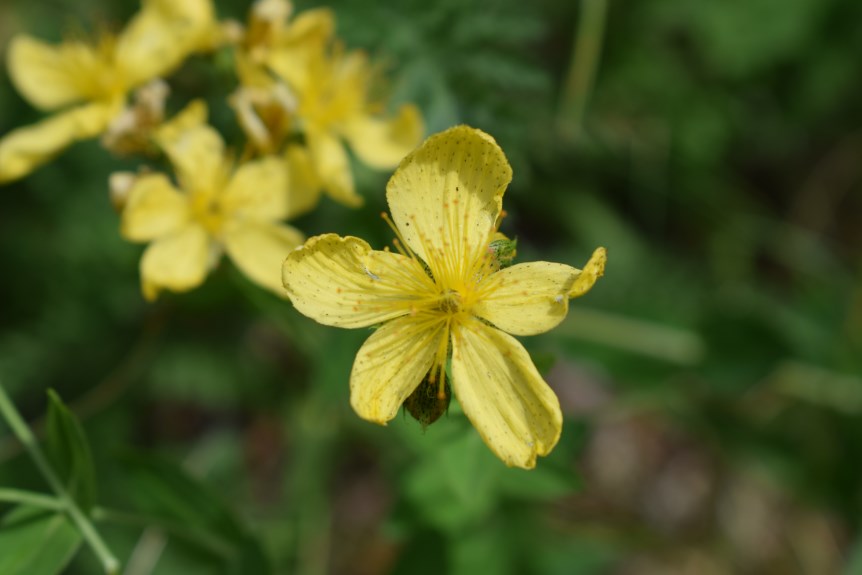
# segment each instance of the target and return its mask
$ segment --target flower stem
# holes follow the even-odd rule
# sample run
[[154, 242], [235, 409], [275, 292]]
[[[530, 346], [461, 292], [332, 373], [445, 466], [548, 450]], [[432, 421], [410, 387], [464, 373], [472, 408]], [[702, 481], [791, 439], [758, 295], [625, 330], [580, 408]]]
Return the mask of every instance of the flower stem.
[[0, 488], [0, 501], [37, 507], [59, 511], [65, 510], [64, 503], [54, 497], [48, 496], [38, 493], [8, 488]]
[[68, 515], [100, 560], [105, 572], [109, 575], [117, 575], [119, 571], [119, 563], [95, 529], [90, 521], [77, 505], [69, 494], [45, 457], [33, 434], [9, 398], [2, 384], [0, 384], [0, 413], [18, 439], [28, 452], [44, 478], [56, 495], [58, 504]]
[[578, 19], [577, 29], [572, 48], [571, 62], [561, 96], [557, 124], [560, 135], [566, 139], [573, 140], [578, 136], [587, 104], [593, 85], [596, 71], [600, 57], [605, 27], [607, 8], [607, 0], [581, 0], [581, 9]]

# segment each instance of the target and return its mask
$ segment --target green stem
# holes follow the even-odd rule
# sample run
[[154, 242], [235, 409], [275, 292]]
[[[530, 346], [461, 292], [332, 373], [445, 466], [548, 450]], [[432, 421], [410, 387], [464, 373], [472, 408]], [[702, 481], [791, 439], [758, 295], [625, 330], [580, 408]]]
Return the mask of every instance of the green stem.
[[65, 506], [63, 502], [54, 497], [48, 496], [38, 493], [8, 488], [0, 488], [0, 501], [17, 504], [26, 505], [61, 511], [65, 510]]
[[642, 355], [682, 365], [693, 365], [701, 361], [706, 353], [706, 344], [697, 333], [656, 323], [582, 307], [569, 310], [569, 320], [557, 328], [557, 333], [595, 342]]
[[115, 575], [119, 573], [119, 563], [96, 531], [92, 524], [71, 497], [49, 464], [31, 431], [22, 418], [7, 394], [4, 387], [0, 383], [0, 412], [15, 435], [28, 452], [39, 470], [57, 497], [63, 508], [100, 560], [106, 573], [110, 575]]
[[558, 114], [558, 128], [561, 135], [568, 139], [575, 140], [580, 130], [582, 121], [593, 85], [596, 71], [600, 57], [605, 27], [608, 0], [581, 0], [581, 11], [579, 15], [577, 29], [572, 48], [571, 62], [561, 96]]

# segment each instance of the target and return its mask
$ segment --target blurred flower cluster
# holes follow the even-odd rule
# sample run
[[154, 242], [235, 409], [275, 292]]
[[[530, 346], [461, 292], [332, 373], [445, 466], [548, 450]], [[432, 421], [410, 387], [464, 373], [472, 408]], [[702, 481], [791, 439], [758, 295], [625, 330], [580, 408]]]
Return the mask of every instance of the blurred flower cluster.
[[[329, 9], [317, 9], [295, 14], [288, 0], [259, 0], [251, 6], [246, 22], [219, 21], [211, 0], [144, 0], [140, 10], [119, 34], [102, 33], [91, 41], [73, 37], [55, 46], [22, 33], [11, 40], [7, 66], [14, 85], [29, 102], [52, 115], [38, 123], [13, 130], [0, 139], [0, 184], [24, 177], [77, 141], [101, 136], [101, 146], [119, 156], [140, 155], [150, 160], [167, 159], [174, 177], [143, 168], [136, 172], [115, 172], [110, 179], [111, 198], [121, 215], [121, 234], [132, 242], [149, 242], [140, 264], [142, 291], [151, 300], [162, 290], [185, 291], [200, 285], [225, 252], [252, 281], [283, 296], [279, 268], [285, 254], [302, 243], [304, 234], [282, 222], [314, 208], [322, 191], [348, 207], [363, 203], [355, 188], [345, 140], [361, 162], [375, 168], [392, 168], [420, 142], [425, 129], [417, 107], [405, 104], [392, 116], [386, 116], [386, 102], [378, 97], [379, 72], [362, 52], [348, 51], [335, 36], [335, 18]], [[166, 117], [171, 75], [182, 74], [181, 65], [195, 54], [230, 56], [236, 87], [227, 100], [245, 139], [228, 147], [217, 130], [208, 124], [208, 109], [203, 100], [194, 100], [170, 119]]]

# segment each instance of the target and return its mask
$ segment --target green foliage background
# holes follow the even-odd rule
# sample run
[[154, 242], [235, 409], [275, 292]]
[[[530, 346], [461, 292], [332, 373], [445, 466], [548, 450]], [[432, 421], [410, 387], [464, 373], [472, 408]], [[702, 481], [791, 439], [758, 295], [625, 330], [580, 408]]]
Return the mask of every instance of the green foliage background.
[[[354, 355], [367, 333], [322, 328], [250, 283], [225, 261], [200, 290], [146, 304], [139, 293], [137, 269], [141, 248], [122, 241], [106, 189], [109, 172], [137, 167], [134, 160], [112, 158], [93, 142], [80, 144], [25, 180], [0, 188], [0, 379], [38, 435], [52, 436], [45, 390], [54, 387], [83, 425], [98, 489], [92, 516], [109, 546], [132, 573], [469, 574], [862, 574], [862, 282], [862, 67], [862, 3], [842, 0], [603, 0], [339, 2], [331, 3], [347, 46], [367, 48], [387, 65], [394, 102], [417, 101], [431, 133], [464, 122], [494, 134], [515, 167], [504, 231], [519, 238], [519, 257], [582, 265], [598, 244], [609, 248], [608, 272], [555, 332], [523, 340], [559, 395], [567, 418], [561, 443], [533, 472], [507, 469], [488, 452], [457, 408], [424, 433], [415, 421], [399, 418], [383, 429], [359, 420], [349, 409], [347, 379]], [[84, 28], [119, 27], [137, 7], [132, 1], [15, 0], [0, 5], [0, 56], [12, 34], [22, 31], [53, 41]], [[328, 201], [295, 224], [305, 232], [359, 235], [380, 248], [392, 239], [380, 219], [387, 176], [354, 164], [366, 206], [354, 212]], [[81, 543], [70, 524], [1, 502], [0, 545], [18, 550], [19, 566], [38, 558], [20, 524], [51, 534], [58, 565], [41, 565], [26, 573], [56, 572]], [[194, 95], [206, 93], [217, 125], [229, 140], [239, 136], [224, 100], [234, 80], [218, 58], [196, 57], [173, 78], [173, 110]], [[0, 486], [46, 492], [48, 488], [9, 432], [0, 437]], [[0, 74], [0, 133], [40, 118]], [[96, 556], [83, 547], [64, 572], [97, 573]], [[219, 15], [244, 18], [248, 3], [221, 1]], [[7, 553], [0, 572], [16, 573]]]

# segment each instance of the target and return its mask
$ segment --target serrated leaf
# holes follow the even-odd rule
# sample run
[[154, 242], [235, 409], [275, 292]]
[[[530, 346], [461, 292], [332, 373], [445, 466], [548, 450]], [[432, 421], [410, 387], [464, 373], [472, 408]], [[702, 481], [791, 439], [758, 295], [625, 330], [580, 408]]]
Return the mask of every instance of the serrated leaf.
[[65, 405], [54, 390], [48, 390], [49, 402], [47, 420], [46, 453], [53, 467], [70, 494], [82, 510], [89, 511], [96, 502], [96, 476], [90, 447], [83, 429], [78, 419]]
[[77, 551], [82, 541], [80, 533], [70, 522], [65, 514], [22, 505], [17, 507], [5, 515], [0, 523], [0, 572], [4, 575], [53, 575], [61, 573]]
[[173, 462], [159, 457], [139, 455], [130, 455], [123, 458], [130, 475], [130, 493], [140, 510], [157, 520], [169, 524], [180, 525], [191, 531], [213, 535], [228, 544], [227, 555], [221, 564], [223, 573], [233, 575], [248, 573], [265, 575], [271, 572], [271, 567], [260, 543], [214, 491]]

